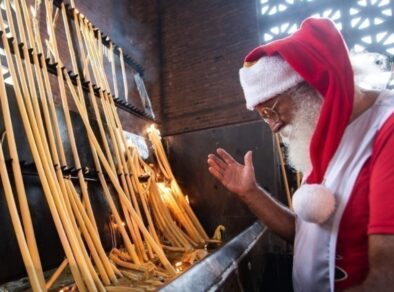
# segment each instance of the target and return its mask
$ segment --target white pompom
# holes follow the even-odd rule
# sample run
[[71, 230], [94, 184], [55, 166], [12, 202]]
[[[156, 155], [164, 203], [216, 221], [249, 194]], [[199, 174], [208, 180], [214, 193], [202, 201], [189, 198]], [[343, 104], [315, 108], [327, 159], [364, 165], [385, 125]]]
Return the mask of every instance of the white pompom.
[[297, 215], [304, 220], [308, 222], [319, 224], [323, 223], [331, 216], [335, 209], [335, 198], [333, 194], [329, 189], [322, 185], [318, 184], [304, 184], [296, 191], [293, 197], [292, 201], [294, 210]]

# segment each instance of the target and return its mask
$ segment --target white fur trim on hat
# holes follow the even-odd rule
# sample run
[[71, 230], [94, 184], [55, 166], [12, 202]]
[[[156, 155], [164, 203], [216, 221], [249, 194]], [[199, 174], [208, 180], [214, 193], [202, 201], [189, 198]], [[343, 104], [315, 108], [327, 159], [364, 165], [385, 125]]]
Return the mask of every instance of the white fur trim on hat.
[[327, 221], [333, 213], [336, 207], [334, 194], [329, 189], [322, 185], [316, 184], [304, 184], [296, 191], [294, 195], [292, 200], [293, 206], [294, 211], [299, 217], [305, 221], [318, 224], [321, 224]]
[[278, 56], [264, 56], [257, 61], [256, 63], [249, 67], [244, 67], [239, 70], [240, 82], [243, 89], [246, 101], [246, 105], [249, 110], [253, 110], [255, 106], [260, 103], [264, 102], [303, 81], [303, 79], [288, 63]]

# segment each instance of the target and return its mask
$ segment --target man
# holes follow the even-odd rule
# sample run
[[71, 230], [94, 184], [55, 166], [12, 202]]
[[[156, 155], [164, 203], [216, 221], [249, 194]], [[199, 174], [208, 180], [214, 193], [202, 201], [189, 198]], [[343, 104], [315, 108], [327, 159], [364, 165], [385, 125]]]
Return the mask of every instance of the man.
[[347, 48], [341, 35], [330, 20], [311, 18], [304, 21], [299, 30], [290, 36], [256, 48], [245, 59], [244, 67], [240, 71], [240, 78], [248, 108], [256, 110], [268, 124], [273, 132], [281, 135], [289, 149], [288, 159], [293, 167], [302, 171], [304, 175], [304, 183], [293, 196], [293, 210], [284, 207], [271, 198], [267, 192], [257, 185], [254, 174], [251, 150], [244, 156], [244, 165], [237, 162], [223, 149], [217, 149], [217, 155], [212, 154], [208, 156], [209, 171], [226, 187], [240, 197], [266, 226], [294, 245], [293, 284], [295, 291], [393, 291], [394, 283], [394, 154], [394, 94], [389, 91], [364, 90], [354, 84], [354, 77]]

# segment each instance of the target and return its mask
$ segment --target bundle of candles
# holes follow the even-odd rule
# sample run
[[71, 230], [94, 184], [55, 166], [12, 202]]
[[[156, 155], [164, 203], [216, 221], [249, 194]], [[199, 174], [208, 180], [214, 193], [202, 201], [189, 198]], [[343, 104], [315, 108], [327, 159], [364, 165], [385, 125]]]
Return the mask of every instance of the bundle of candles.
[[[220, 231], [213, 239], [209, 238], [193, 212], [185, 196], [175, 180], [156, 129], [151, 128], [148, 134], [156, 155], [158, 166], [158, 172], [142, 160], [135, 148], [126, 144], [121, 122], [110, 91], [118, 92], [114, 65], [113, 66], [111, 83], [105, 74], [104, 55], [114, 64], [114, 56], [112, 44], [107, 50], [103, 45], [91, 23], [74, 9], [69, 10], [73, 13], [73, 35], [69, 26], [69, 21], [64, 4], [55, 10], [51, 1], [44, 0], [48, 39], [45, 39], [46, 53], [42, 41], [38, 18], [41, 1], [37, 0], [34, 7], [29, 8], [25, 0], [3, 0], [6, 17], [0, 12], [0, 24], [2, 43], [7, 61], [0, 66], [0, 83], [1, 111], [5, 129], [0, 149], [0, 172], [4, 192], [19, 246], [29, 279], [33, 291], [48, 291], [65, 269], [71, 273], [73, 283], [61, 290], [98, 291], [137, 291], [154, 290], [189, 265], [207, 255], [204, 247], [210, 242], [220, 243]], [[29, 146], [52, 217], [65, 254], [65, 259], [49, 279], [45, 279], [37, 246], [20, 165], [9, 107], [9, 97], [4, 83], [2, 65], [8, 68], [11, 77], [17, 105]], [[100, 184], [122, 242], [122, 246], [115, 246], [109, 253], [104, 250], [99, 234], [89, 197], [89, 189], [83, 173], [69, 109], [69, 97], [75, 106], [83, 122]], [[62, 141], [59, 129], [59, 114], [55, 109], [53, 90], [44, 55], [49, 56], [55, 66], [63, 116], [66, 126], [68, 141]], [[73, 71], [76, 85], [72, 81], [60, 57], [55, 32], [59, 16], [63, 19], [63, 24]], [[5, 138], [7, 142], [17, 199], [15, 200], [2, 149]], [[78, 170], [78, 186], [62, 172], [62, 168], [72, 164]], [[99, 134], [95, 134], [88, 116], [88, 108], [92, 108], [92, 115], [97, 123]], [[72, 161], [67, 161], [63, 144], [68, 142], [72, 152]], [[74, 47], [78, 48], [83, 68], [78, 68]], [[85, 81], [88, 88], [87, 97], [90, 107], [87, 106], [81, 80]], [[127, 87], [123, 60], [120, 54], [125, 92], [127, 96]], [[119, 198], [119, 211], [114, 202], [115, 195]], [[143, 182], [139, 180], [140, 175], [149, 178]], [[160, 172], [161, 180], [156, 179]]]

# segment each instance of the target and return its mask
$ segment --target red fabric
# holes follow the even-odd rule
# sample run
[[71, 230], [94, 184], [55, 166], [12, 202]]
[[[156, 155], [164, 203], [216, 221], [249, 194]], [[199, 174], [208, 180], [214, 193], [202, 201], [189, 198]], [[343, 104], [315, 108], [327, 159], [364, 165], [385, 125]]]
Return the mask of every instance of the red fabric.
[[340, 281], [336, 281], [336, 290], [342, 290], [361, 283], [366, 277], [368, 273], [368, 234], [394, 234], [394, 157], [393, 153], [394, 145], [394, 114], [385, 123], [377, 135], [373, 147], [372, 155], [363, 167], [356, 181], [350, 198], [343, 215], [340, 225], [338, 237], [336, 266], [346, 272], [347, 278]]
[[246, 56], [245, 62], [253, 62], [265, 55], [272, 55], [279, 54], [307, 82], [322, 94], [324, 101], [317, 125], [311, 141], [310, 153], [313, 169], [306, 181], [308, 184], [321, 183], [327, 167], [338, 146], [349, 120], [352, 110], [354, 90], [353, 73], [349, 59], [347, 47], [342, 37], [331, 20], [322, 18], [308, 18], [302, 24], [300, 29], [290, 36], [258, 47]]

